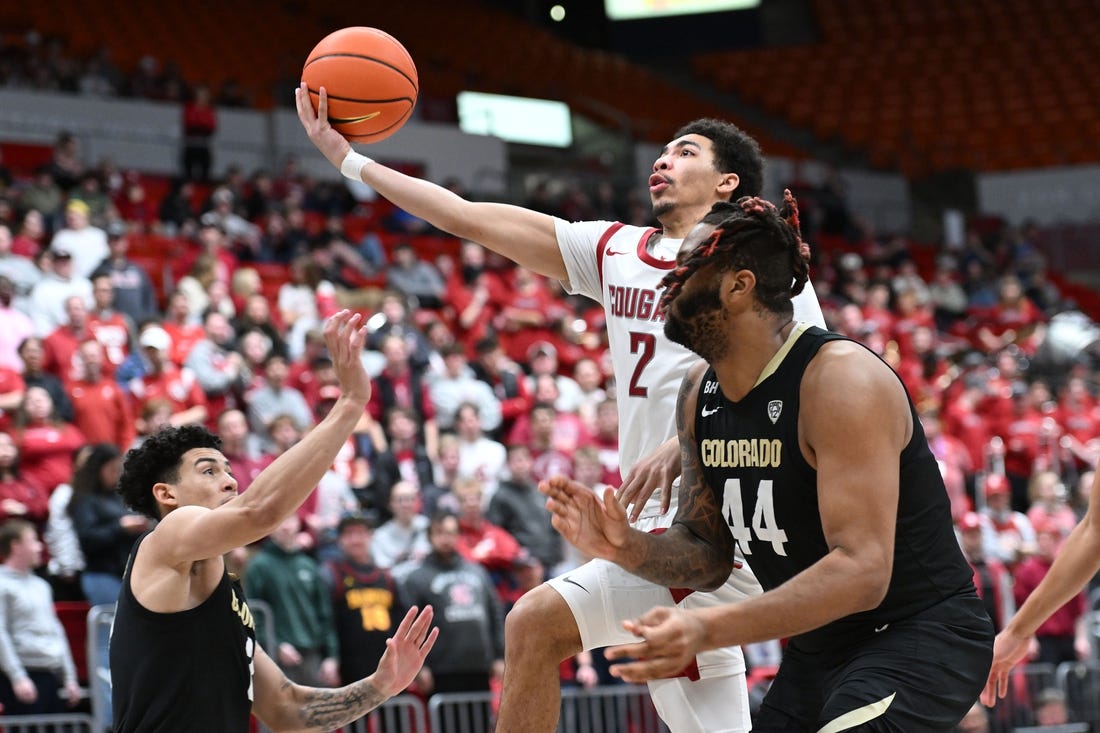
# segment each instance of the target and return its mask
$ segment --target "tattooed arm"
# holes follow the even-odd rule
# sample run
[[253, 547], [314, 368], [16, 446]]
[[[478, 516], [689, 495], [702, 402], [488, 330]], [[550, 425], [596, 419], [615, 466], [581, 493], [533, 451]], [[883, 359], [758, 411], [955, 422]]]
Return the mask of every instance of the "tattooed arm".
[[415, 607], [411, 608], [391, 638], [375, 672], [368, 677], [340, 688], [316, 688], [299, 685], [289, 681], [265, 652], [257, 645], [254, 661], [254, 697], [253, 712], [267, 727], [280, 732], [316, 732], [333, 730], [355, 721], [407, 687], [420, 669], [438, 634], [438, 628], [430, 628], [433, 615], [431, 605], [418, 615]]
[[608, 489], [602, 498], [583, 485], [565, 478], [557, 477], [542, 483], [539, 489], [550, 498], [546, 506], [552, 512], [554, 525], [562, 535], [585, 553], [614, 562], [632, 573], [660, 585], [711, 591], [724, 583], [732, 570], [734, 543], [728, 528], [722, 521], [720, 505], [706, 482], [699, 464], [694, 434], [694, 417], [699, 381], [707, 366], [701, 362], [685, 375], [678, 398], [677, 419], [682, 465], [678, 512], [671, 527], [662, 534], [652, 534], [633, 529], [628, 525], [625, 510], [615, 498], [614, 490]]

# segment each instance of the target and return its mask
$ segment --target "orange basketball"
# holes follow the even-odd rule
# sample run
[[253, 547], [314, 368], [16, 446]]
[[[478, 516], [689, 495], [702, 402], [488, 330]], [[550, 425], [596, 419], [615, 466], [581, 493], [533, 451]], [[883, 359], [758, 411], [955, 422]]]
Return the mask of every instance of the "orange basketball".
[[305, 62], [301, 79], [307, 84], [312, 103], [317, 109], [320, 87], [325, 86], [328, 99], [328, 119], [333, 127], [351, 142], [371, 143], [382, 140], [396, 132], [410, 117], [418, 96], [418, 75], [412, 58], [401, 43], [383, 31], [368, 27], [348, 27], [329, 34], [316, 45]]

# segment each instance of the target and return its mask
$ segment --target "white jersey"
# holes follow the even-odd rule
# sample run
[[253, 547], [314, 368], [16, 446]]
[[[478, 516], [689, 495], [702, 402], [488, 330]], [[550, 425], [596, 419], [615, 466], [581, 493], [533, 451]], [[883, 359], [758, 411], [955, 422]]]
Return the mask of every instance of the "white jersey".
[[[605, 309], [607, 334], [614, 372], [619, 416], [619, 444], [620, 468], [624, 478], [637, 461], [649, 455], [676, 433], [675, 413], [678, 394], [684, 374], [700, 358], [688, 349], [665, 338], [663, 317], [657, 306], [663, 291], [657, 288], [662, 278], [673, 268], [682, 240], [658, 237], [651, 249], [648, 242], [660, 230], [604, 221], [570, 223], [557, 219], [555, 224], [558, 243], [569, 279], [564, 284], [568, 292], [584, 295], [601, 303]], [[794, 300], [795, 318], [825, 327], [823, 315], [810, 283]], [[661, 498], [658, 490], [649, 500], [644, 515], [651, 515], [651, 510], [659, 511]], [[675, 494], [668, 517], [675, 514]]]

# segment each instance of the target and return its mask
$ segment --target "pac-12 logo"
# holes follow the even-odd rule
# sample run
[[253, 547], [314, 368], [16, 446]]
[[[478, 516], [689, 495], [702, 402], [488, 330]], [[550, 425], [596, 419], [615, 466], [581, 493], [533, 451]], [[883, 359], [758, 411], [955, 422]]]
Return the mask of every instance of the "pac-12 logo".
[[780, 417], [783, 408], [783, 404], [781, 400], [773, 400], [768, 403], [767, 408], [768, 417], [774, 425]]

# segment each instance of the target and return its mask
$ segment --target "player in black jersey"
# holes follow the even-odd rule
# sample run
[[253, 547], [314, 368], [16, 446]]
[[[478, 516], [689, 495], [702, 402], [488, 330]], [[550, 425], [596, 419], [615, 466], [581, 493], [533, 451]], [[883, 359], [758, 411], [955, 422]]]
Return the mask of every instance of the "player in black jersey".
[[410, 610], [390, 640], [373, 675], [338, 689], [308, 688], [289, 682], [255, 640], [254, 620], [238, 583], [225, 569], [223, 553], [264, 538], [305, 500], [327, 469], [361, 417], [370, 394], [370, 382], [360, 358], [365, 332], [359, 316], [343, 311], [326, 321], [324, 334], [343, 392], [328, 416], [304, 438], [259, 475], [244, 494], [237, 495], [237, 484], [217, 437], [198, 425], [163, 430], [127, 454], [118, 491], [129, 505], [160, 522], [137, 542], [128, 561], [113, 627], [110, 650], [115, 731], [218, 731], [241, 733], [248, 731], [251, 712], [273, 730], [320, 731], [345, 726], [407, 687], [420, 669], [439, 631], [431, 627], [432, 609]]
[[737, 545], [766, 590], [762, 595], [724, 606], [691, 610], [661, 607], [623, 624], [641, 640], [608, 651], [612, 659], [634, 659], [612, 667], [616, 675], [631, 682], [652, 679], [677, 670], [700, 650], [779, 638], [789, 639], [779, 671], [754, 722], [753, 732], [948, 731], [966, 714], [984, 685], [992, 656], [993, 628], [972, 583], [972, 575], [954, 535], [947, 494], [912, 403], [896, 374], [870, 350], [837, 334], [793, 321], [790, 300], [806, 283], [809, 252], [798, 236], [796, 204], [787, 192], [783, 212], [756, 197], [719, 205], [683, 242], [676, 267], [665, 279], [666, 334], [709, 361], [689, 371], [681, 388], [677, 416], [683, 467], [679, 510], [671, 528], [658, 536], [633, 530], [611, 492], [601, 498], [563, 477], [542, 484], [557, 528], [581, 550], [612, 561], [655, 583], [706, 590], [728, 577]]

